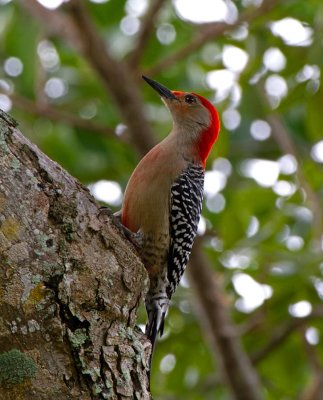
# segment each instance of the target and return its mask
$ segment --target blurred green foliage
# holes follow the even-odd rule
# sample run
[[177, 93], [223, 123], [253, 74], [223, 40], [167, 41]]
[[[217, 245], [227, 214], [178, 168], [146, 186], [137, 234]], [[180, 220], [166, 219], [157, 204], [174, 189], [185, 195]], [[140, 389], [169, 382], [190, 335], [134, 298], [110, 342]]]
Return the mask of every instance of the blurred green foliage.
[[[221, 133], [207, 166], [208, 172], [217, 167], [218, 175], [210, 175], [211, 191], [207, 193], [203, 213], [207, 228], [217, 233], [205, 239], [205, 250], [226, 292], [224, 300], [228, 305], [247, 352], [251, 357], [267, 345], [274, 334], [311, 311], [322, 309], [323, 286], [322, 225], [320, 212], [323, 192], [323, 151], [313, 156], [313, 146], [323, 139], [323, 92], [320, 80], [323, 62], [323, 3], [319, 0], [299, 1], [288, 0], [278, 2], [276, 7], [233, 32], [229, 28], [226, 34], [209, 42], [153, 77], [173, 89], [191, 90], [214, 100], [223, 119]], [[14, 1], [0, 1], [0, 88], [23, 98], [114, 128], [122, 122], [112, 100], [87, 62], [65, 43], [51, 36]], [[221, 384], [219, 367], [213, 358], [199, 326], [193, 291], [185, 284], [180, 287], [174, 298], [163, 338], [157, 345], [152, 376], [152, 390], [156, 399], [229, 399], [228, 390]], [[13, 101], [12, 108], [5, 94], [0, 96], [0, 105], [11, 112], [20, 123], [21, 130], [47, 154], [86, 185], [104, 179], [118, 182], [123, 189], [139, 157], [123, 137], [102, 135], [39, 115], [34, 115]], [[255, 365], [264, 385], [265, 398], [270, 400], [299, 398], [312, 381], [313, 374], [322, 366], [323, 349], [322, 345], [323, 323], [320, 318], [311, 317], [294, 327], [282, 343], [276, 345]], [[188, 45], [202, 28], [180, 17], [174, 1], [165, 3], [154, 25], [136, 74], [147, 71], [165, 57]], [[100, 4], [87, 2], [88, 10], [105, 42], [119, 58], [127, 58], [136, 42], [136, 34], [129, 35], [121, 26], [126, 16], [138, 22], [138, 7], [148, 2], [111, 0]], [[147, 114], [159, 139], [165, 136], [171, 125], [170, 118], [156, 94], [143, 83], [142, 88]], [[211, 80], [211, 71], [230, 70], [224, 56], [229, 46], [242, 49], [248, 57], [248, 64], [240, 71], [231, 70], [234, 83], [225, 93], [220, 83]], [[288, 17], [301, 22], [308, 36], [303, 43], [291, 43], [282, 35], [273, 34], [272, 23]], [[284, 131], [272, 132], [264, 141], [250, 134], [252, 123], [258, 120], [266, 121], [273, 113], [283, 123]], [[279, 139], [286, 142], [286, 134], [298, 153], [283, 159], [287, 151]], [[231, 4], [238, 13], [244, 13], [250, 1], [237, 1]], [[269, 171], [256, 162], [251, 169], [249, 160], [273, 160]], [[162, 25], [170, 34], [163, 44], [156, 34]], [[212, 192], [212, 178], [216, 187], [219, 174], [224, 183], [220, 193]], [[264, 56], [271, 49], [278, 50], [281, 59], [276, 60], [272, 52], [266, 63]], [[266, 176], [276, 170], [278, 175], [269, 185]], [[23, 66], [22, 73], [14, 74], [19, 59]], [[296, 40], [301, 30], [288, 28]], [[222, 165], [231, 166], [230, 172], [223, 172]], [[223, 161], [217, 166], [211, 163], [219, 158]], [[15, 61], [11, 66], [7, 63], [13, 56]], [[145, 317], [142, 309], [140, 319], [144, 323]], [[309, 198], [309, 190], [315, 198]]]

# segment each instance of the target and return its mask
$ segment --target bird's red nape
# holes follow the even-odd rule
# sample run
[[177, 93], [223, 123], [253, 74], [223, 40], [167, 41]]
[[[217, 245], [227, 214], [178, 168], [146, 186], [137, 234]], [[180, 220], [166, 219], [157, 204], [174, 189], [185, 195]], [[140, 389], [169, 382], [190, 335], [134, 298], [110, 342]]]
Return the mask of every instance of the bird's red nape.
[[200, 100], [203, 105], [209, 110], [211, 117], [210, 126], [203, 131], [198, 144], [199, 149], [199, 153], [204, 166], [205, 166], [208, 156], [211, 150], [213, 145], [217, 139], [219, 134], [220, 128], [220, 122], [217, 110], [208, 100], [203, 97], [199, 95], [194, 93]]
[[[209, 111], [210, 115], [210, 125], [204, 129], [200, 136], [197, 144], [199, 152], [200, 159], [203, 165], [205, 166], [208, 156], [211, 150], [213, 145], [217, 139], [219, 134], [220, 128], [220, 122], [217, 110], [213, 105], [213, 104], [203, 97], [195, 93], [191, 93], [195, 96], [198, 97], [204, 107]], [[186, 93], [181, 91], [171, 91], [177, 97], [182, 97]], [[189, 113], [191, 109], [187, 108], [185, 112]]]

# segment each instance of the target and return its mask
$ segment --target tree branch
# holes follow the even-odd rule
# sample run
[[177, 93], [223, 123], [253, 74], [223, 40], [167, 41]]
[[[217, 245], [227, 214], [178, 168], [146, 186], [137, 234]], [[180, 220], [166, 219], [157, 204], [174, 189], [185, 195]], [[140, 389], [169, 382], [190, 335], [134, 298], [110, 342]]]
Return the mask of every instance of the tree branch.
[[296, 175], [307, 196], [309, 202], [313, 212], [313, 229], [316, 248], [321, 250], [321, 237], [323, 230], [323, 215], [320, 198], [316, 192], [315, 192], [306, 178], [301, 168], [302, 163], [302, 159], [289, 131], [281, 116], [278, 112], [271, 110], [269, 102], [263, 87], [259, 83], [257, 87], [259, 95], [259, 99], [263, 105], [263, 106], [266, 111], [266, 118], [272, 129], [272, 136], [283, 153], [293, 155], [298, 164], [297, 168]]
[[150, 6], [141, 23], [141, 27], [138, 35], [136, 44], [128, 58], [128, 64], [130, 68], [136, 68], [139, 63], [148, 41], [154, 28], [154, 24], [157, 16], [161, 8], [164, 4], [166, 0], [153, 0]]
[[[131, 132], [131, 139], [137, 150], [141, 154], [145, 154], [155, 143], [153, 132], [144, 115], [144, 105], [138, 87], [137, 81], [125, 63], [116, 60], [110, 53], [105, 43], [98, 34], [81, 0], [71, 0], [67, 5], [68, 14], [62, 12], [57, 10], [47, 10], [37, 2], [33, 0], [24, 0], [21, 4], [32, 15], [41, 21], [45, 27], [50, 33], [60, 37], [67, 41], [73, 48], [80, 52], [91, 65], [100, 78], [108, 93], [110, 93], [125, 123]], [[60, 28], [62, 24], [66, 25], [64, 29]]]
[[[312, 188], [305, 176], [301, 168], [302, 162], [301, 158], [288, 130], [281, 117], [277, 112], [271, 112], [267, 117], [267, 119], [272, 128], [272, 133], [273, 137], [283, 153], [293, 155], [297, 161], [298, 165], [296, 175], [307, 196], [313, 212], [313, 226], [314, 236], [318, 244], [317, 248], [320, 248], [320, 244], [322, 232], [323, 218], [321, 203], [321, 201], [318, 195]], [[264, 93], [262, 97], [265, 97]]]
[[305, 329], [301, 331], [304, 345], [312, 371], [310, 379], [307, 385], [298, 398], [300, 400], [323, 400], [323, 369], [321, 365], [318, 353], [317, 348], [309, 344], [305, 336]]
[[47, 104], [45, 105], [42, 103], [39, 104], [28, 99], [22, 96], [15, 94], [7, 94], [12, 101], [14, 106], [30, 114], [47, 118], [53, 121], [61, 122], [66, 124], [75, 128], [79, 128], [84, 130], [98, 134], [105, 137], [112, 137], [116, 136], [115, 129], [109, 127], [94, 121], [83, 119], [53, 107]]
[[170, 67], [186, 57], [190, 54], [197, 50], [203, 45], [209, 41], [221, 37], [226, 33], [235, 29], [244, 23], [249, 23], [272, 10], [279, 2], [279, 0], [264, 0], [261, 6], [251, 11], [247, 11], [238, 18], [236, 22], [232, 24], [222, 23], [212, 23], [198, 26], [198, 31], [189, 44], [185, 46], [161, 60], [156, 64], [145, 71], [148, 76], [152, 76], [170, 68]]
[[225, 379], [228, 383], [235, 400], [257, 400], [262, 399], [261, 388], [256, 372], [254, 370], [248, 357], [241, 346], [237, 331], [230, 319], [228, 311], [223, 301], [223, 296], [222, 292], [210, 265], [202, 252], [200, 241], [196, 241], [190, 260], [190, 265], [188, 269], [191, 283], [197, 294], [197, 297], [200, 303], [199, 316], [201, 320], [203, 332], [206, 333], [206, 337], [210, 342], [217, 360], [220, 364], [219, 370], [223, 373]]
[[[1, 388], [1, 398], [77, 399], [134, 399], [139, 392], [140, 398], [149, 400], [147, 371], [151, 346], [143, 334], [135, 326], [137, 308], [143, 292], [148, 287], [148, 277], [145, 269], [137, 256], [108, 219], [104, 219], [88, 190], [26, 139], [16, 128], [16, 123], [7, 115], [0, 112], [0, 313], [1, 317], [0, 338], [0, 352], [11, 366], [4, 379], [2, 359], [0, 380]], [[17, 356], [20, 361], [18, 369], [13, 366]]]
[[295, 318], [289, 321], [285, 324], [281, 326], [274, 330], [267, 344], [262, 348], [255, 352], [251, 355], [251, 359], [254, 364], [261, 362], [267, 355], [272, 354], [273, 350], [283, 344], [292, 333], [303, 326], [310, 321], [314, 319], [321, 319], [323, 316], [323, 307], [318, 307], [311, 312], [307, 317], [301, 318]]

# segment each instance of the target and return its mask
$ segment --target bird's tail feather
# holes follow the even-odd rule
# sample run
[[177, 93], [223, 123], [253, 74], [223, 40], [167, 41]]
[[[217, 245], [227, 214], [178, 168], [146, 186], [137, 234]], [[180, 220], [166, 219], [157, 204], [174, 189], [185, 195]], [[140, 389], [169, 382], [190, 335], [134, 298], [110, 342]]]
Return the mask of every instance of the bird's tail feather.
[[169, 304], [169, 299], [166, 297], [159, 297], [151, 300], [153, 301], [146, 302], [146, 306], [148, 317], [148, 319], [145, 332], [152, 345], [152, 349], [150, 359], [149, 371], [151, 368], [152, 357], [158, 333], [162, 336], [164, 328], [164, 322], [166, 314]]

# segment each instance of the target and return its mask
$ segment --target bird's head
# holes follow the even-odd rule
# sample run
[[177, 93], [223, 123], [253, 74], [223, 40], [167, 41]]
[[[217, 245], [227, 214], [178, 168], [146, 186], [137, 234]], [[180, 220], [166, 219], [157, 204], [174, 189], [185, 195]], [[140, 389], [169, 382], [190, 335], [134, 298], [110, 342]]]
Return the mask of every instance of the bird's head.
[[219, 116], [216, 109], [207, 99], [197, 94], [192, 92], [172, 91], [159, 83], [143, 75], [143, 79], [155, 90], [159, 93], [163, 101], [171, 112], [176, 130], [188, 141], [192, 141], [197, 146], [203, 165], [205, 163], [211, 149], [218, 136], [220, 128]]

